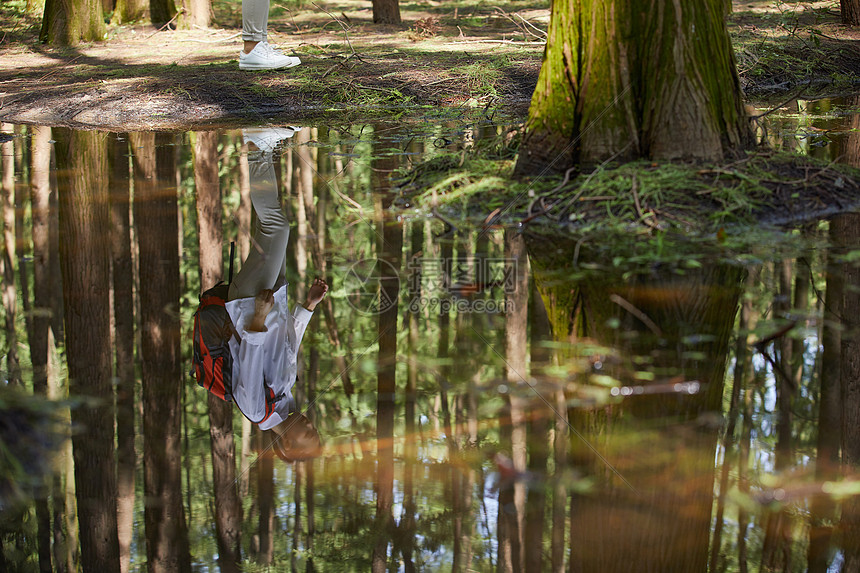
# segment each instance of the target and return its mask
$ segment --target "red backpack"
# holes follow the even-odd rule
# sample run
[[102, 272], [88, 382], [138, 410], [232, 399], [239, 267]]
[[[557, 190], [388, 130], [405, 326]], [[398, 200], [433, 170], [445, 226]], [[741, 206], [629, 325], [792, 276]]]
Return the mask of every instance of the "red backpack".
[[[234, 337], [241, 344], [241, 339], [226, 309], [226, 303], [228, 296], [229, 284], [220, 283], [202, 293], [199, 298], [199, 306], [194, 315], [192, 369], [198, 384], [219, 398], [228, 402], [233, 402], [232, 386], [233, 358], [229, 345], [230, 339]], [[275, 410], [275, 405], [284, 395], [276, 395], [266, 383], [266, 414], [262, 420], [250, 420], [254, 423], [259, 423], [269, 418]], [[232, 281], [234, 246], [231, 242], [230, 271], [229, 276]]]
[[199, 298], [200, 303], [194, 315], [193, 342], [193, 372], [199, 385], [223, 400], [232, 402], [232, 379], [233, 359], [229, 345], [230, 339], [235, 336], [237, 341], [241, 340], [226, 309], [226, 302], [229, 285], [222, 282], [202, 293]]

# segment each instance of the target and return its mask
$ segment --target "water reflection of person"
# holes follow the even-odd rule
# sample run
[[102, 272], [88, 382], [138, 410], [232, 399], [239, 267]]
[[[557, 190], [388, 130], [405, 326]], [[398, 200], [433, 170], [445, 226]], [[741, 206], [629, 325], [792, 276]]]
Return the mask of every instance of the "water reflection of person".
[[[286, 249], [290, 232], [288, 219], [280, 206], [272, 153], [280, 141], [293, 135], [300, 128], [246, 129], [242, 134], [249, 148], [248, 155], [251, 187], [250, 196], [253, 208], [257, 215], [251, 251], [230, 286], [226, 308], [241, 338], [241, 343], [231, 338], [230, 345], [234, 359], [233, 376], [233, 398], [242, 413], [262, 430], [272, 430], [273, 451], [287, 462], [318, 456], [321, 450], [320, 436], [306, 415], [299, 412], [291, 391], [296, 381], [298, 349], [315, 307], [326, 295], [329, 286], [321, 278], [314, 279], [303, 305], [297, 305], [290, 311], [287, 304]], [[266, 388], [271, 389], [276, 401], [273, 414], [265, 420], [266, 400], [272, 400]]]

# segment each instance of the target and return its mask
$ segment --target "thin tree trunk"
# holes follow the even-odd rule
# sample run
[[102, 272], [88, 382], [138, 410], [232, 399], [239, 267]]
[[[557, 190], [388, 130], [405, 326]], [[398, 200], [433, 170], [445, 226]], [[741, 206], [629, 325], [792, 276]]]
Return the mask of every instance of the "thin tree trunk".
[[[723, 458], [720, 476], [719, 494], [711, 549], [709, 571], [719, 571], [724, 519], [725, 502], [729, 487], [728, 483], [731, 464], [730, 452], [734, 451], [736, 442], [735, 435], [736, 422], [741, 415], [740, 408], [740, 399], [748, 373], [746, 369], [748, 365], [747, 358], [748, 335], [752, 311], [752, 300], [748, 298], [742, 303], [738, 325], [738, 334], [735, 344], [735, 361], [727, 422], [722, 444]], [[747, 278], [746, 285], [747, 291], [751, 290], [758, 279], [758, 270], [751, 270]]]
[[147, 560], [151, 573], [190, 571], [190, 557], [182, 498], [180, 421], [181, 417], [181, 366], [180, 357], [178, 229], [175, 159], [172, 134], [132, 134], [135, 181], [134, 215], [137, 231], [139, 254], [141, 315], [141, 347], [143, 394], [145, 523]]
[[397, 165], [397, 159], [384, 156], [374, 160], [372, 167], [373, 188], [379, 198], [376, 207], [378, 225], [382, 227], [377, 248], [378, 257], [387, 264], [380, 265], [380, 300], [393, 302], [381, 309], [378, 320], [379, 357], [377, 375], [377, 438], [376, 527], [379, 536], [372, 550], [372, 572], [377, 573], [387, 572], [387, 550], [393, 534], [394, 474], [394, 448], [393, 441], [396, 383], [398, 300], [399, 284], [398, 275], [402, 262], [403, 232], [402, 222], [388, 219], [386, 215], [393, 199], [390, 193], [390, 173]]
[[[240, 204], [235, 216], [239, 230], [237, 241], [238, 251], [238, 260], [243, 261], [247, 259], [250, 249], [252, 206], [250, 198], [250, 174], [247, 153], [248, 149], [247, 144], [242, 144], [239, 150], [239, 160], [238, 173], [240, 196]], [[239, 488], [241, 497], [248, 495], [251, 455], [251, 445], [254, 433], [254, 425], [242, 415], [242, 432]]]
[[118, 494], [118, 522], [122, 573], [127, 573], [130, 566], [134, 516], [136, 456], [135, 449], [135, 389], [134, 354], [134, 303], [130, 224], [130, 172], [128, 139], [126, 135], [111, 135], [109, 139], [111, 162], [110, 198], [112, 226], [111, 238], [113, 282], [113, 302], [116, 387], [117, 472]]
[[116, 480], [112, 375], [110, 353], [109, 258], [108, 243], [110, 224], [104, 135], [94, 132], [73, 132], [57, 129], [53, 135], [56, 140], [58, 172], [64, 177], [60, 197], [60, 224], [63, 237], [60, 256], [64, 288], [66, 328], [70, 334], [66, 344], [71, 396], [95, 401], [72, 409], [72, 424], [86, 430], [72, 435], [83, 571], [120, 571], [119, 548], [117, 529]]
[[271, 433], [258, 431], [255, 436], [259, 445], [258, 450], [266, 453], [258, 458], [257, 465], [257, 502], [259, 510], [258, 529], [258, 549], [257, 562], [266, 565], [273, 563], [274, 553], [274, 473], [273, 456], [271, 448]]
[[[209, 411], [209, 427], [213, 466], [213, 480], [217, 544], [221, 569], [226, 572], [239, 570], [240, 557], [240, 533], [242, 514], [236, 483], [235, 450], [232, 427], [232, 405], [207, 392]], [[202, 289], [209, 289], [222, 279], [222, 236], [221, 213], [222, 209], [218, 173], [218, 132], [209, 131], [195, 133], [194, 165], [199, 243], [199, 261]]]
[[[33, 374], [33, 389], [35, 394], [48, 397], [48, 376], [50, 313], [50, 295], [49, 270], [50, 247], [49, 238], [50, 194], [51, 127], [32, 127], [30, 162], [30, 193], [32, 228], [33, 258], [33, 316], [28, 334]], [[45, 496], [36, 501], [36, 508], [39, 532], [39, 555], [40, 571], [51, 571], [51, 516], [46, 492]]]
[[[15, 185], [14, 140], [4, 141], [0, 147], [2, 154], [2, 195], [3, 231], [3, 245], [2, 274], [3, 278], [2, 299], [4, 309], [6, 342], [6, 368], [10, 385], [20, 385], [22, 381], [18, 352], [18, 342], [16, 326], [17, 308], [17, 294], [15, 274], [16, 246], [15, 219]], [[2, 133], [14, 134], [13, 126], [9, 124], [2, 124]]]
[[[845, 475], [855, 474], [860, 466], [860, 268], [855, 264], [845, 264], [842, 315], [842, 328], [840, 366], [842, 409], [842, 456]], [[854, 496], [843, 500], [841, 522], [844, 556], [843, 573], [857, 573], [860, 569], [860, 496]], [[860, 214], [853, 213], [837, 216], [831, 224], [832, 239], [841, 247], [854, 249], [860, 242]]]
[[[842, 405], [840, 369], [841, 365], [841, 319], [843, 312], [844, 282], [840, 265], [834, 260], [845, 250], [838, 247], [842, 218], [836, 217], [830, 222], [830, 233], [835, 239], [827, 255], [826, 272], [826, 290], [821, 331], [820, 390], [816, 445], [817, 453], [815, 471], [815, 478], [818, 483], [839, 479], [839, 454], [841, 438]], [[812, 522], [809, 533], [808, 568], [810, 573], [823, 573], [827, 571], [833, 528], [828, 524], [833, 520], [836, 507], [834, 502], [828, 494], [814, 496], [811, 505]]]

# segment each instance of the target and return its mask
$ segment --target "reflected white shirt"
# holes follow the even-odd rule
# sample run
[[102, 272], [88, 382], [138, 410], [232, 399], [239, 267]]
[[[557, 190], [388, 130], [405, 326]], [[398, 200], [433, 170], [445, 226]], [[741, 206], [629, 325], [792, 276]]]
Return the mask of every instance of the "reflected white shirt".
[[286, 419], [290, 412], [295, 410], [295, 401], [290, 391], [296, 382], [298, 350], [309, 321], [314, 313], [297, 304], [290, 314], [287, 304], [286, 284], [274, 292], [274, 307], [265, 320], [266, 331], [259, 332], [245, 330], [254, 315], [255, 298], [251, 297], [226, 302], [226, 308], [242, 340], [241, 345], [233, 337], [229, 342], [233, 357], [233, 396], [236, 404], [244, 415], [253, 422], [264, 418], [266, 397], [264, 380], [276, 395], [283, 393], [283, 397], [278, 401], [271, 417], [263, 422], [257, 422], [261, 430], [269, 429]]

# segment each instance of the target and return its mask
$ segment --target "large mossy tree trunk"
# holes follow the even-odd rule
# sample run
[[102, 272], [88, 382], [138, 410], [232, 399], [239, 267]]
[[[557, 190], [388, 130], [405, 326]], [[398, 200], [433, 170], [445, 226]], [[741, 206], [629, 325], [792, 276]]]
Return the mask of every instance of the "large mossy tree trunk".
[[100, 0], [46, 0], [39, 38], [42, 43], [65, 45], [76, 45], [82, 41], [96, 41], [104, 39], [106, 28], [104, 22], [102, 4]]
[[532, 100], [516, 172], [525, 175], [564, 170], [578, 164], [594, 164], [612, 157], [622, 161], [643, 158], [662, 160], [687, 159], [718, 160], [741, 151], [752, 143], [752, 135], [742, 107], [741, 91], [725, 20], [725, 1], [719, 0], [561, 0], [554, 2], [542, 68]]

